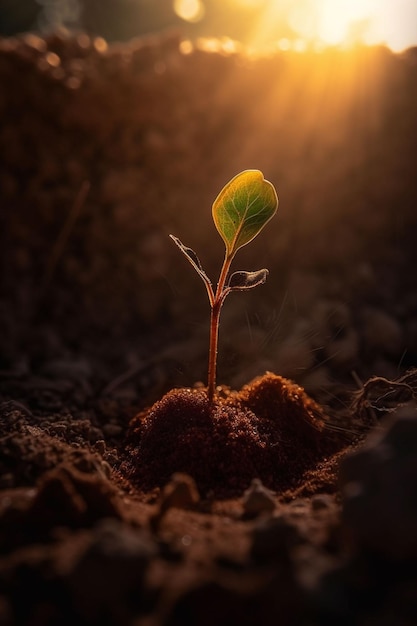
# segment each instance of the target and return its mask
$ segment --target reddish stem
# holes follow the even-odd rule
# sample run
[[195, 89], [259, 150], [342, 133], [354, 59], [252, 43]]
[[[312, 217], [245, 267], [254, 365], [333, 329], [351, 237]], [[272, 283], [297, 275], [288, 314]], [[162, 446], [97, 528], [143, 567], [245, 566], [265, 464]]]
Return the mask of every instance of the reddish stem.
[[225, 285], [230, 266], [234, 255], [230, 256], [226, 253], [219, 279], [213, 303], [211, 308], [210, 329], [209, 354], [208, 373], [208, 387], [207, 392], [209, 400], [213, 401], [215, 394], [218, 344], [219, 324], [220, 314], [225, 295]]

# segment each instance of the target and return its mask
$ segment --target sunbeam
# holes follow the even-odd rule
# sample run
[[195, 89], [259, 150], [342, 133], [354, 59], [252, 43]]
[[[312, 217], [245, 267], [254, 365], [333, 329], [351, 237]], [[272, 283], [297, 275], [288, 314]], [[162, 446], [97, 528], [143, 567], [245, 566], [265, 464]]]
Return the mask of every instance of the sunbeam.
[[413, 0], [235, 0], [227, 0], [225, 4], [232, 4], [246, 15], [251, 25], [247, 43], [257, 49], [276, 41], [286, 40], [299, 49], [308, 47], [315, 48], [331, 45], [352, 46], [358, 43], [369, 45], [385, 44], [396, 52], [417, 44], [417, 3]]

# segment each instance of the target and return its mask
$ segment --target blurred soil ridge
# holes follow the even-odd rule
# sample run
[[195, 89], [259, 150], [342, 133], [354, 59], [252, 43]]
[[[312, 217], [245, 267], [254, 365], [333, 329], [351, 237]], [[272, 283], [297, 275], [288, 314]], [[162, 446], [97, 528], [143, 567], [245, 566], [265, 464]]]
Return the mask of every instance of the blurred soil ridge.
[[[212, 41], [194, 45], [171, 33], [110, 47], [100, 38], [59, 33], [43, 39], [31, 34], [0, 41], [0, 160], [2, 273], [0, 278], [3, 367], [9, 367], [24, 329], [49, 327], [64, 344], [105, 351], [116, 337], [121, 345], [144, 336], [151, 328], [172, 335], [194, 328], [205, 335], [206, 296], [166, 236], [172, 232], [197, 251], [208, 274], [214, 279], [224, 251], [211, 221], [210, 205], [224, 183], [243, 168], [258, 168], [276, 185], [281, 201], [278, 216], [262, 239], [240, 255], [240, 269], [270, 268], [270, 276], [262, 294], [244, 302], [237, 296], [228, 306], [223, 328], [234, 329], [242, 323], [242, 305], [257, 343], [256, 319], [266, 319], [273, 313], [295, 336], [318, 332], [302, 325], [313, 317], [317, 328], [331, 319], [348, 333], [383, 306], [395, 341], [398, 324], [413, 317], [417, 304], [408, 298], [399, 303], [400, 294], [412, 291], [415, 280], [406, 269], [416, 259], [411, 235], [416, 221], [417, 181], [417, 49], [396, 55], [381, 47], [345, 51], [332, 49], [319, 54], [280, 53], [256, 59]], [[351, 351], [340, 367], [351, 367], [367, 339], [363, 333], [348, 340]], [[397, 341], [392, 359], [398, 361], [407, 342], [412, 355], [412, 337], [417, 345], [417, 328]], [[304, 359], [294, 368], [308, 369], [315, 346], [310, 341]], [[236, 360], [244, 361], [242, 337], [224, 333], [241, 349]], [[355, 322], [352, 308], [356, 301], [365, 307]], [[273, 333], [259, 342], [274, 346]], [[270, 353], [265, 366], [275, 365], [276, 355]]]

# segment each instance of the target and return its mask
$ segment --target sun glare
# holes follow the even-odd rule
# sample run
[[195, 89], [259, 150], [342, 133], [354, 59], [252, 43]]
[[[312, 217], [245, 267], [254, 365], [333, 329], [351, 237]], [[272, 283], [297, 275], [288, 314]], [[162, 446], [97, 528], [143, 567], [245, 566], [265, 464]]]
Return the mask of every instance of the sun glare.
[[272, 41], [278, 41], [282, 39], [304, 40], [306, 46], [317, 48], [323, 45], [336, 45], [349, 46], [359, 43], [371, 45], [385, 44], [395, 51], [401, 51], [408, 47], [417, 45], [417, 0], [223, 0], [245, 10], [252, 9], [256, 15], [256, 19], [251, 18], [253, 23], [251, 41], [245, 42], [258, 48]]
[[317, 29], [315, 35], [324, 42], [330, 44], [338, 44], [344, 42], [348, 42], [365, 34], [372, 20], [375, 2], [372, 0], [321, 0], [321, 2], [316, 4], [318, 10], [316, 17]]

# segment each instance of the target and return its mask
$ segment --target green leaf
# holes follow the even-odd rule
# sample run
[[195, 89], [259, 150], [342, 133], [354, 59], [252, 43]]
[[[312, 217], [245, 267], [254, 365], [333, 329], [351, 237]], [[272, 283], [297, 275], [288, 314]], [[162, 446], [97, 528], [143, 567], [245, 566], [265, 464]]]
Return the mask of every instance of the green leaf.
[[217, 229], [225, 243], [228, 257], [232, 257], [238, 249], [252, 241], [277, 211], [278, 199], [274, 186], [269, 181], [265, 180], [263, 174], [258, 170], [245, 170], [233, 178], [221, 191], [214, 202], [212, 209], [213, 219]]
[[230, 276], [228, 284], [229, 289], [234, 291], [236, 290], [241, 291], [251, 289], [265, 283], [267, 279], [269, 273], [267, 269], [263, 269], [251, 272], [247, 271], [239, 271], [235, 272]]

